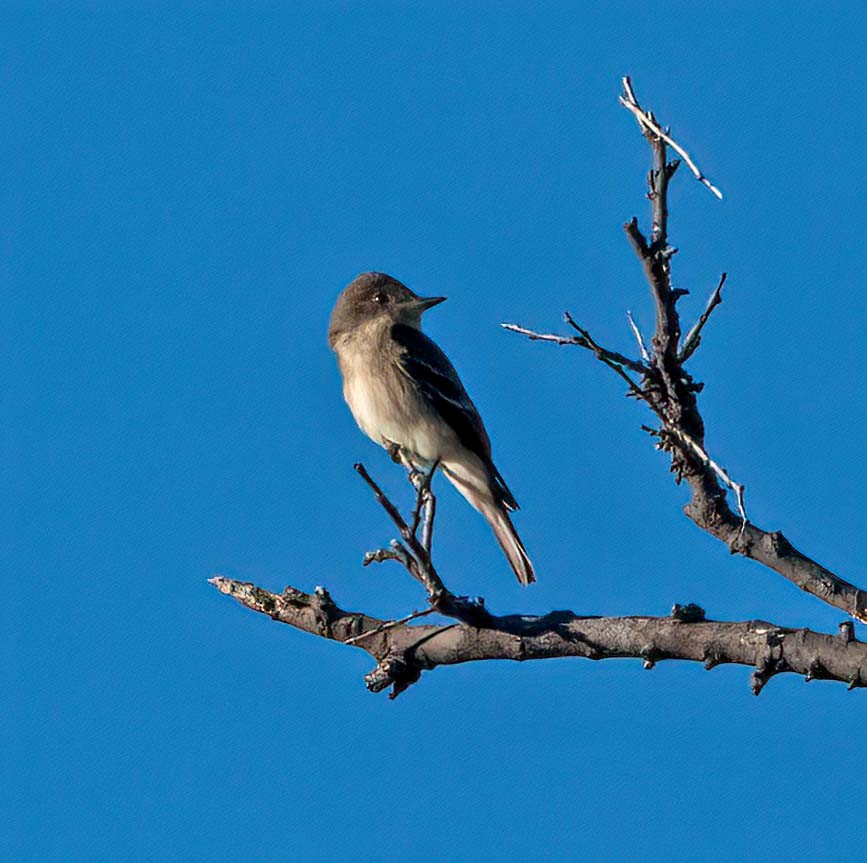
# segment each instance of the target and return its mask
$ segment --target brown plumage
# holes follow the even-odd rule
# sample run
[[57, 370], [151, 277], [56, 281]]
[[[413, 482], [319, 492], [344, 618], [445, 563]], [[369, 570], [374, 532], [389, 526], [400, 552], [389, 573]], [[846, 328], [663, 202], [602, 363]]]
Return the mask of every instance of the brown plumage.
[[441, 297], [422, 299], [398, 281], [382, 273], [365, 273], [356, 278], [341, 294], [333, 311], [329, 329], [329, 343], [336, 353], [343, 378], [343, 394], [360, 428], [374, 441], [384, 446], [397, 444], [412, 463], [423, 469], [439, 462], [440, 469], [475, 509], [487, 519], [519, 582], [526, 584], [535, 581], [533, 566], [508, 514], [519, 506], [493, 462], [490, 441], [479, 414], [448, 358], [420, 329], [422, 312], [445, 299]]

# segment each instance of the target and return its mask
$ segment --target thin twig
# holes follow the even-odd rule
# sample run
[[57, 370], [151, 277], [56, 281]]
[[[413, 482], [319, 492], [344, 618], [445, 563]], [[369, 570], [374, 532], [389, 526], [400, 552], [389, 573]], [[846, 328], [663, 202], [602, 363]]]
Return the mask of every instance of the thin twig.
[[379, 563], [388, 560], [395, 560], [405, 565], [405, 562], [409, 556], [408, 552], [396, 539], [394, 542], [400, 549], [393, 548], [387, 549], [382, 548], [366, 552], [363, 559], [363, 566], [367, 566], [373, 563]]
[[703, 174], [684, 148], [671, 138], [656, 121], [652, 114], [643, 110], [635, 96], [630, 77], [625, 75], [622, 79], [624, 94], [619, 97], [619, 102], [634, 115], [644, 130], [648, 130], [667, 144], [681, 156], [698, 181], [707, 187], [718, 199], [722, 200], [723, 196], [722, 192]]
[[740, 536], [748, 523], [744, 500], [745, 486], [734, 481], [723, 467], [713, 460], [703, 447], [682, 429], [667, 423], [665, 428], [687, 445], [718, 478], [723, 484], [735, 493], [741, 522]]
[[[597, 358], [617, 373], [627, 384], [636, 397], [646, 400], [646, 397], [640, 387], [623, 369], [624, 364], [618, 360], [620, 356], [603, 348], [595, 342], [589, 332], [583, 328], [572, 318], [571, 314], [567, 311], [564, 315], [566, 322], [578, 332], [590, 350], [595, 354]], [[630, 369], [634, 365], [638, 366], [642, 372], [647, 371], [638, 364], [630, 364]]]
[[355, 644], [360, 640], [368, 637], [406, 624], [414, 620], [428, 615], [437, 610], [432, 607], [427, 609], [419, 611], [414, 611], [410, 614], [400, 619], [384, 622], [372, 629], [347, 639], [342, 642], [345, 644]]
[[661, 421], [666, 431], [692, 451], [729, 488], [735, 493], [742, 523], [740, 528], [742, 533], [748, 521], [744, 501], [745, 487], [732, 479], [722, 466], [712, 459], [703, 447], [690, 435], [670, 420], [656, 402], [623, 370], [622, 366], [609, 358], [608, 352], [596, 343], [588, 331], [576, 323], [568, 311], [565, 316], [567, 322], [578, 332], [588, 348], [594, 352], [598, 359], [616, 372], [627, 384], [632, 394], [637, 398], [645, 402]]
[[436, 508], [436, 499], [432, 489], [432, 480], [440, 462], [437, 458], [426, 471], [411, 471], [409, 479], [417, 491], [416, 504], [413, 513], [413, 520], [412, 533], [417, 536], [420, 524], [422, 529], [421, 544], [426, 554], [428, 563], [431, 559], [433, 527]]
[[412, 536], [410, 529], [397, 508], [384, 493], [378, 485], [369, 474], [363, 464], [359, 462], [353, 466], [356, 471], [372, 490], [378, 502], [386, 511], [389, 516], [398, 528], [405, 541], [409, 541]]
[[643, 375], [648, 370], [639, 362], [631, 359], [617, 352], [602, 348], [597, 345], [594, 349], [583, 336], [575, 337], [561, 336], [554, 334], [540, 333], [512, 323], [501, 323], [502, 328], [527, 336], [531, 340], [547, 341], [562, 345], [572, 345], [601, 351], [611, 362]]
[[425, 494], [427, 487], [425, 473], [417, 472], [413, 468], [410, 472], [408, 477], [410, 482], [416, 490], [416, 501], [412, 513], [411, 531], [415, 535], [417, 535], [425, 502]]
[[418, 470], [414, 467], [410, 468], [409, 479], [416, 490], [416, 503], [413, 511], [412, 524], [412, 534], [417, 535], [423, 514], [427, 521], [427, 504], [433, 496], [431, 486], [433, 477], [440, 463], [439, 458], [426, 470]]
[[446, 589], [431, 562], [430, 555], [406, 522], [397, 508], [383, 492], [361, 463], [356, 463], [354, 467], [374, 493], [377, 500], [397, 527], [406, 546], [396, 541], [391, 542], [391, 551], [382, 553], [377, 552], [369, 553], [365, 557], [366, 562], [383, 559], [397, 559], [401, 561], [412, 576], [424, 586], [428, 594], [429, 602], [435, 607], [445, 600], [451, 598], [450, 592]]
[[701, 332], [715, 307], [723, 302], [721, 292], [727, 278], [727, 273], [723, 272], [719, 282], [717, 286], [710, 296], [705, 309], [698, 320], [688, 332], [678, 357], [678, 362], [684, 363], [695, 351], [701, 342]]
[[432, 540], [435, 516], [436, 514], [436, 498], [429, 488], [424, 510], [424, 518], [422, 524], [422, 536], [421, 541], [430, 561], [432, 557]]
[[650, 357], [641, 333], [632, 315], [631, 311], [628, 310], [626, 313], [629, 324], [639, 348], [643, 362], [647, 364], [650, 362]]
[[510, 323], [500, 323], [503, 328], [526, 336], [531, 340], [549, 341], [561, 345], [572, 345], [585, 346], [581, 339], [575, 337], [544, 333], [540, 333], [518, 325]]

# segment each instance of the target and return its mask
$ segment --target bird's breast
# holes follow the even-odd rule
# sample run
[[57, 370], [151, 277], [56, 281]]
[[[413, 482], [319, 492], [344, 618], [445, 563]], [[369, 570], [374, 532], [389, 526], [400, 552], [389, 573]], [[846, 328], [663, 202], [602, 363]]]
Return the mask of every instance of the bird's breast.
[[343, 395], [358, 425], [367, 436], [381, 445], [397, 444], [421, 462], [432, 463], [454, 446], [454, 432], [438, 416], [432, 407], [400, 368], [398, 355], [381, 346], [356, 344], [338, 349], [338, 357], [343, 379]]

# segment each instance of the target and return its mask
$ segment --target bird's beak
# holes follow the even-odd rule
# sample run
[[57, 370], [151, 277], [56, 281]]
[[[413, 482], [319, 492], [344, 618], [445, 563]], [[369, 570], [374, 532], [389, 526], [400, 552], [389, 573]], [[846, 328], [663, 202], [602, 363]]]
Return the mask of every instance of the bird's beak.
[[431, 297], [429, 298], [420, 298], [414, 302], [417, 308], [422, 312], [423, 312], [443, 302], [448, 298], [444, 297]]

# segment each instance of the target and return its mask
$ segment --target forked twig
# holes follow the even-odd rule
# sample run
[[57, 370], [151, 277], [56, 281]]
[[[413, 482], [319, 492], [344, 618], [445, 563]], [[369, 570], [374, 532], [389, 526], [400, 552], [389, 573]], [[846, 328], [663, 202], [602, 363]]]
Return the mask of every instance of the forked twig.
[[[590, 349], [595, 351], [598, 349], [610, 362], [639, 374], [643, 374], [648, 370], [642, 363], [631, 359], [620, 353], [598, 346], [591, 348], [584, 335], [574, 336], [562, 336], [554, 334], [537, 332], [513, 323], [501, 323], [501, 328], [524, 335], [532, 341], [544, 341], [551, 342], [561, 345], [573, 345]], [[565, 319], [569, 322], [570, 318], [567, 312]], [[573, 328], [579, 329], [572, 322]]]
[[744, 501], [745, 487], [734, 481], [725, 470], [706, 451], [693, 437], [669, 419], [647, 390], [643, 389], [624, 371], [622, 367], [608, 358], [607, 352], [596, 343], [587, 331], [575, 322], [567, 311], [566, 319], [587, 343], [587, 347], [595, 353], [598, 359], [614, 370], [628, 385], [633, 395], [646, 403], [662, 423], [664, 428], [668, 432], [700, 458], [704, 465], [711, 469], [724, 485], [735, 493], [739, 513], [741, 517], [741, 535], [748, 521]]
[[621, 362], [621, 355], [603, 348], [594, 340], [588, 331], [579, 325], [567, 310], [564, 314], [565, 321], [579, 333], [586, 347], [594, 353], [598, 359], [618, 374], [627, 384], [636, 397], [646, 400], [645, 395], [638, 384], [624, 371], [624, 365], [631, 369], [637, 369], [643, 374], [647, 373], [647, 369], [639, 364], [628, 360], [628, 364]]
[[[486, 626], [491, 619], [482, 599], [455, 595], [445, 587], [432, 562], [431, 548], [436, 507], [436, 500], [430, 488], [431, 479], [438, 465], [438, 461], [426, 472], [410, 469], [409, 478], [417, 493], [416, 510], [423, 514], [414, 520], [414, 525], [410, 527], [397, 508], [375, 482], [361, 463], [357, 463], [354, 467], [374, 493], [378, 501], [400, 532], [402, 540], [392, 539], [389, 548], [370, 551], [365, 554], [364, 565], [389, 560], [396, 560], [404, 566], [413, 578], [420, 582], [426, 590], [431, 608], [443, 614], [476, 626]], [[421, 526], [421, 539], [417, 536]]]
[[[424, 586], [428, 594], [428, 601], [435, 606], [445, 597], [451, 596], [439, 577], [432, 563], [429, 551], [417, 537], [415, 530], [411, 529], [396, 507], [369, 474], [363, 464], [357, 463], [353, 466], [374, 493], [377, 500], [399, 530], [403, 543], [392, 541], [390, 549], [370, 552], [365, 556], [365, 563], [376, 562], [389, 559], [399, 560], [406, 567], [410, 574]], [[428, 494], [433, 497], [428, 488]]]
[[[565, 312], [565, 321], [579, 333], [579, 338], [572, 337], [569, 341], [564, 337], [538, 333], [513, 324], [501, 324], [504, 328], [527, 336], [532, 339], [538, 339], [575, 344], [592, 351], [598, 359], [618, 374], [626, 383], [632, 396], [646, 403], [661, 422], [665, 430], [689, 452], [697, 456], [705, 466], [712, 470], [722, 483], [735, 493], [739, 514], [741, 518], [741, 534], [748, 521], [744, 501], [745, 487], [733, 480], [724, 468], [716, 462], [694, 438], [676, 424], [672, 422], [649, 392], [643, 388], [624, 370], [624, 366], [631, 369], [637, 369], [643, 374], [648, 374], [649, 368], [602, 347], [596, 342], [588, 331], [576, 322], [569, 312]], [[639, 344], [643, 345], [639, 332], [638, 334]], [[629, 322], [634, 323], [630, 313]], [[719, 287], [725, 282], [723, 278]]]

